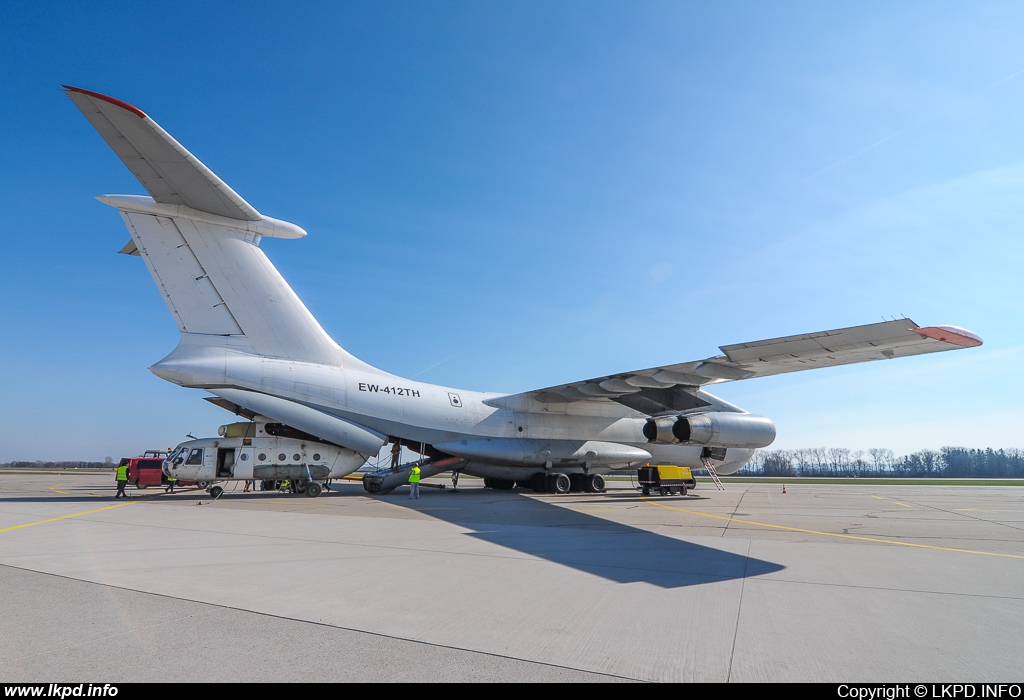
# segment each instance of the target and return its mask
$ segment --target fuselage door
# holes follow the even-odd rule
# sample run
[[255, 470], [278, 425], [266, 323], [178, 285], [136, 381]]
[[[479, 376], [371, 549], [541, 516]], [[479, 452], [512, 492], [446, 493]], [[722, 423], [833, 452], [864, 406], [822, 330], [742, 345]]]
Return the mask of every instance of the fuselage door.
[[219, 448], [217, 455], [217, 465], [216, 474], [217, 478], [233, 478], [236, 448]]

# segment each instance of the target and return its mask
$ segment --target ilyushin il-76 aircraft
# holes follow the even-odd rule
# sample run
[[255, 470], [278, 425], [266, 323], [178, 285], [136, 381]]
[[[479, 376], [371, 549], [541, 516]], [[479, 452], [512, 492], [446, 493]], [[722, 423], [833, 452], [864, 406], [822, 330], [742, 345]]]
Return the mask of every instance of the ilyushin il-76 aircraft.
[[[487, 486], [500, 489], [528, 486], [543, 492], [603, 492], [608, 471], [646, 464], [671, 464], [732, 474], [777, 436], [774, 424], [706, 392], [709, 385], [804, 370], [923, 354], [981, 345], [978, 335], [953, 326], [922, 326], [905, 319], [723, 346], [720, 353], [704, 359], [592, 378], [515, 394], [485, 393], [424, 383], [387, 373], [349, 354], [328, 335], [259, 247], [263, 237], [294, 239], [307, 235], [300, 226], [262, 215], [142, 111], [122, 101], [94, 92], [64, 85], [68, 95], [149, 194], [145, 195], [104, 195], [97, 198], [118, 210], [132, 238], [121, 252], [142, 257], [182, 335], [177, 348], [150, 368], [157, 376], [184, 387], [205, 390], [210, 401], [250, 420], [222, 427], [221, 437], [182, 444], [163, 465], [168, 475], [210, 483], [234, 479], [294, 479], [315, 497], [323, 480], [353, 473], [388, 442], [419, 452], [423, 477], [449, 471], [483, 477]], [[407, 481], [400, 465], [363, 482], [368, 490], [384, 493]]]

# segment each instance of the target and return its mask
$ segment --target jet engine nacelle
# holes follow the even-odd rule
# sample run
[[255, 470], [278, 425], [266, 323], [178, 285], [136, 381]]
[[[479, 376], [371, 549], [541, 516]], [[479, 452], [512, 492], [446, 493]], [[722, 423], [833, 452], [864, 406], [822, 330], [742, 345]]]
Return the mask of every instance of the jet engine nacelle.
[[673, 432], [674, 427], [678, 419], [678, 416], [674, 415], [648, 419], [642, 430], [644, 437], [651, 443], [674, 443], [678, 441]]
[[683, 443], [732, 448], [762, 448], [771, 444], [776, 436], [776, 429], [771, 420], [765, 417], [747, 413], [717, 412], [710, 412], [678, 416], [665, 416], [648, 419], [643, 429], [644, 436], [652, 443]]

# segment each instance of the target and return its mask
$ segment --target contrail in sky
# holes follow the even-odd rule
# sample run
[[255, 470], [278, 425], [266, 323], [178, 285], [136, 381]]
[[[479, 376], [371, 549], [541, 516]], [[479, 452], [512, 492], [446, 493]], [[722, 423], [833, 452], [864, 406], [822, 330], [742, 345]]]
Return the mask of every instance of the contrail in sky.
[[[805, 178], [803, 181], [805, 183], [856, 158], [869, 151], [891, 140], [904, 133], [915, 129], [927, 121], [927, 117], [917, 122], [911, 126], [897, 131], [869, 145], [847, 157], [843, 158]], [[973, 99], [1024, 73], [1024, 68], [968, 96], [968, 99]]]

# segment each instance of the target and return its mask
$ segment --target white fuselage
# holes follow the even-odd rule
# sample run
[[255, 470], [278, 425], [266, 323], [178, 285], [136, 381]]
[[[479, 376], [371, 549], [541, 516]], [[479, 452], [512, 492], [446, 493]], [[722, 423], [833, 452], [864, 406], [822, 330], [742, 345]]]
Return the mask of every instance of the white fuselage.
[[[288, 400], [355, 423], [383, 435], [429, 446], [461, 440], [592, 441], [631, 446], [650, 454], [649, 461], [700, 467], [701, 446], [650, 444], [641, 432], [648, 416], [613, 402], [577, 402], [548, 404], [532, 401], [516, 406], [503, 405], [504, 394], [477, 392], [429, 384], [392, 375], [357, 362], [355, 367], [338, 367], [306, 362], [262, 357], [245, 351], [235, 340], [208, 337], [185, 339], [173, 353], [150, 369], [160, 377], [183, 386], [206, 389], [216, 394], [229, 394], [223, 390], [238, 389]], [[473, 460], [465, 471], [500, 475], [521, 471], [523, 465], [501, 464], [499, 459]], [[729, 449], [728, 458], [717, 470], [729, 474], [744, 465], [753, 452], [748, 449]], [[594, 472], [631, 465], [631, 459], [620, 464], [594, 463]], [[704, 393], [727, 411], [737, 409]]]

